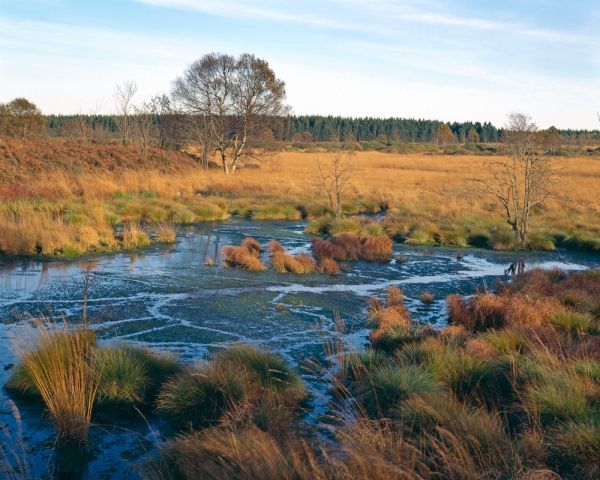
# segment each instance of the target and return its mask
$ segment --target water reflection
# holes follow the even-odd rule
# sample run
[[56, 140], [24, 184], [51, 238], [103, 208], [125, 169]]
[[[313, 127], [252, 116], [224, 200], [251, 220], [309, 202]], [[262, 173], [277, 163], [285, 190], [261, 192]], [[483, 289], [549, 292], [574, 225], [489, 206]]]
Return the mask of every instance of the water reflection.
[[525, 262], [523, 261], [518, 261], [510, 264], [510, 265], [505, 271], [505, 275], [508, 276], [512, 276], [520, 274], [524, 272], [525, 270]]

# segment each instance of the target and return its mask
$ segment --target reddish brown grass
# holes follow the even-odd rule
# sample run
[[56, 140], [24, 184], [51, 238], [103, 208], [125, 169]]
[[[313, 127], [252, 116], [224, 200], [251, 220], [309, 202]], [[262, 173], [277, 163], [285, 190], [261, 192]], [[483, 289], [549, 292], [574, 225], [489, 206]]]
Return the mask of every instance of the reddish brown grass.
[[387, 306], [390, 307], [396, 305], [403, 305], [404, 301], [404, 295], [402, 291], [399, 287], [391, 286], [387, 290]]
[[451, 295], [447, 297], [447, 303], [450, 322], [457, 325], [461, 325], [471, 331], [478, 331], [492, 328], [499, 329], [507, 326], [524, 325], [540, 325], [546, 323], [552, 314], [561, 308], [559, 303], [552, 299], [534, 299], [521, 295], [516, 295], [506, 292], [499, 295], [480, 293], [468, 299], [458, 295]]
[[495, 349], [487, 342], [481, 339], [477, 338], [471, 338], [466, 341], [464, 346], [465, 352], [472, 356], [481, 360], [491, 360], [499, 356], [499, 352]]
[[280, 242], [273, 240], [268, 244], [268, 250], [271, 256], [271, 265], [274, 270], [280, 273], [284, 273], [288, 272], [298, 274], [309, 274], [313, 273], [317, 270], [317, 266], [314, 260], [310, 256], [305, 254], [291, 255], [286, 252]]
[[349, 233], [343, 233], [333, 237], [331, 240], [332, 243], [344, 251], [343, 258], [336, 258], [336, 260], [347, 260], [356, 261], [361, 257], [362, 251], [361, 239], [357, 234]]
[[387, 296], [386, 305], [383, 309], [378, 299], [371, 299], [369, 313], [369, 321], [374, 328], [369, 337], [371, 344], [376, 345], [382, 340], [388, 330], [395, 328], [409, 328], [411, 325], [410, 313], [403, 303], [404, 298], [403, 293], [400, 288], [392, 286], [387, 289]]
[[312, 246], [313, 254], [316, 260], [321, 263], [326, 259], [330, 259], [336, 261], [341, 261], [346, 260], [346, 253], [344, 249], [340, 246], [336, 244], [329, 240], [317, 239], [313, 239]]
[[284, 273], [288, 272], [298, 274], [310, 274], [316, 272], [316, 264], [312, 258], [306, 255], [290, 255], [281, 251], [276, 251], [271, 256], [271, 264], [274, 270], [280, 273]]
[[224, 246], [222, 252], [223, 257], [227, 265], [241, 268], [255, 272], [265, 271], [266, 267], [261, 260], [245, 247], [241, 246], [238, 247], [234, 246]]
[[333, 237], [329, 240], [317, 239], [313, 240], [312, 248], [315, 258], [319, 261], [324, 258], [331, 258], [338, 261], [343, 261], [347, 260], [354, 261], [361, 259], [369, 261], [390, 261], [392, 252], [392, 242], [390, 238], [384, 235], [376, 236], [362, 236], [352, 233], [343, 233]]
[[260, 244], [257, 240], [252, 237], [245, 237], [242, 241], [240, 245], [241, 247], [245, 247], [252, 255], [258, 258], [262, 250], [262, 248]]
[[420, 297], [422, 302], [425, 304], [431, 304], [434, 302], [434, 298], [435, 298], [433, 293], [427, 291], [423, 291]]
[[325, 274], [335, 276], [340, 274], [340, 268], [338, 263], [334, 259], [326, 257], [319, 261], [318, 272]]
[[362, 258], [368, 261], [386, 262], [391, 259], [393, 243], [389, 237], [385, 235], [381, 235], [377, 236], [365, 236], [361, 238], [361, 249], [360, 254]]
[[267, 248], [268, 252], [271, 254], [278, 252], [284, 252], [284, 248], [282, 244], [279, 242], [275, 240], [271, 240], [268, 245]]

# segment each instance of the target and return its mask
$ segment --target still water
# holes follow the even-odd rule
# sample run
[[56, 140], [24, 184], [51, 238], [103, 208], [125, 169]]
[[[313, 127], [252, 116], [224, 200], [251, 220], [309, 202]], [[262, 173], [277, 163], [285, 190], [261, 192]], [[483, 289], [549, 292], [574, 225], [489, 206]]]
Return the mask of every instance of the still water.
[[[310, 251], [310, 239], [304, 232], [304, 222], [256, 222], [234, 220], [181, 228], [176, 245], [169, 247], [153, 247], [139, 254], [104, 255], [75, 261], [41, 261], [0, 259], [0, 368], [0, 380], [3, 384], [10, 374], [10, 365], [16, 361], [11, 345], [23, 340], [25, 324], [34, 316], [42, 314], [79, 321], [83, 306], [84, 290], [88, 290], [88, 314], [101, 341], [109, 343], [130, 342], [174, 353], [187, 362], [199, 361], [209, 353], [235, 342], [251, 343], [282, 355], [299, 368], [309, 359], [323, 360], [323, 345], [337, 335], [335, 317], [339, 316], [345, 323], [345, 342], [353, 348], [364, 348], [368, 333], [365, 323], [366, 301], [371, 296], [382, 296], [389, 285], [401, 287], [414, 321], [439, 327], [446, 323], [444, 296], [453, 293], [469, 294], [508, 278], [517, 271], [536, 267], [575, 270], [598, 265], [600, 257], [566, 252], [525, 253], [521, 252], [502, 253], [465, 249], [457, 256], [457, 250], [396, 245], [394, 255], [401, 254], [405, 261], [385, 263], [352, 262], [340, 276], [278, 274], [274, 272], [252, 273], [222, 266], [218, 253], [223, 245], [239, 243], [244, 236], [253, 236], [265, 245], [271, 238], [280, 241], [288, 251], [295, 253]], [[96, 424], [90, 432], [91, 453], [75, 468], [83, 478], [137, 478], [131, 463], [154, 453], [163, 427], [158, 420], [122, 421], [118, 427]], [[18, 404], [23, 421], [24, 438], [34, 475], [41, 475], [49, 469], [61, 470], [50, 424], [34, 407]], [[327, 407], [328, 382], [310, 373], [303, 374], [313, 394], [312, 408], [305, 421], [315, 423]], [[6, 391], [0, 392], [0, 421], [10, 437], [2, 440], [9, 445], [17, 439], [17, 428]], [[436, 295], [433, 304], [426, 306], [418, 299], [424, 290]], [[216, 259], [216, 266], [206, 265]]]

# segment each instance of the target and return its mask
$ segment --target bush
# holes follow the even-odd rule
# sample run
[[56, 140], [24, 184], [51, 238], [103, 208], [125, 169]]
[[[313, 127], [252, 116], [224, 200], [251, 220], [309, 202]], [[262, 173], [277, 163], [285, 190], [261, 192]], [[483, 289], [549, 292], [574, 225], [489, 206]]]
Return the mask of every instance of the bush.
[[433, 303], [435, 298], [433, 293], [426, 291], [422, 292], [422, 293], [420, 297], [422, 302], [427, 305], [429, 305]]
[[224, 246], [222, 252], [223, 256], [227, 265], [239, 267], [254, 272], [266, 271], [266, 267], [258, 257], [244, 246], [234, 247], [236, 246]]
[[563, 311], [557, 312], [551, 317], [551, 322], [558, 330], [571, 335], [582, 335], [588, 332], [592, 323], [592, 319], [589, 315], [572, 311]]
[[360, 235], [356, 233], [342, 233], [333, 237], [329, 240], [317, 239], [313, 240], [312, 247], [314, 256], [319, 262], [325, 258], [330, 258], [339, 261], [363, 259], [369, 261], [390, 261], [392, 252], [392, 240], [386, 235]]
[[589, 402], [586, 386], [584, 380], [574, 375], [563, 372], [548, 370], [536, 381], [528, 387], [525, 395], [524, 406], [530, 417], [544, 426], [551, 426], [558, 422], [567, 422], [571, 421], [582, 422], [596, 419], [600, 413]]
[[386, 262], [390, 261], [392, 253], [392, 247], [393, 245], [391, 239], [386, 235], [380, 235], [376, 236], [365, 236], [361, 238], [361, 245], [360, 256], [365, 260], [369, 261]]
[[374, 369], [381, 367], [389, 362], [388, 357], [383, 353], [377, 350], [368, 348], [364, 351], [350, 354], [344, 359], [342, 374], [342, 380], [353, 381], [359, 381], [367, 375], [371, 375]]
[[386, 352], [391, 354], [392, 353], [403, 346], [410, 343], [417, 343], [424, 339], [426, 333], [403, 326], [392, 326], [382, 329], [375, 330], [369, 337], [372, 348]]
[[100, 376], [96, 401], [101, 406], [110, 406], [114, 404], [143, 406], [152, 404], [162, 384], [171, 376], [179, 372], [181, 368], [174, 359], [166, 355], [157, 354], [145, 349], [123, 346], [119, 347], [104, 347], [94, 350], [94, 358], [95, 366]]
[[[98, 382], [98, 377], [89, 362], [91, 352], [95, 344], [95, 338], [92, 332], [85, 329], [70, 331], [66, 323], [61, 330], [43, 320], [37, 323], [38, 334], [34, 349], [26, 352], [21, 352], [19, 356], [24, 370], [44, 402], [60, 439], [86, 443]], [[32, 391], [30, 386], [23, 391]]]
[[240, 245], [241, 247], [245, 247], [249, 252], [252, 255], [258, 258], [262, 249], [261, 245], [257, 240], [252, 237], [245, 237], [242, 241]]
[[547, 300], [532, 299], [523, 295], [514, 295], [506, 294], [498, 295], [483, 293], [478, 293], [467, 300], [458, 295], [448, 295], [447, 303], [450, 322], [466, 327], [469, 331], [479, 331], [489, 329], [499, 329], [507, 326], [526, 325], [540, 325], [545, 323], [556, 306], [554, 302]]
[[108, 347], [95, 350], [93, 355], [95, 367], [100, 375], [96, 401], [101, 404], [112, 403], [121, 404], [139, 404], [143, 402], [145, 395], [145, 387], [148, 380], [145, 365], [140, 358], [136, 358], [123, 348], [112, 348]]
[[505, 355], [512, 354], [518, 354], [523, 353], [528, 350], [528, 340], [521, 330], [510, 329], [505, 329], [501, 330], [491, 330], [482, 334], [480, 338], [489, 344], [500, 353]]
[[319, 272], [327, 275], [336, 276], [340, 274], [340, 268], [337, 262], [331, 258], [323, 258], [320, 262], [318, 268]]
[[306, 391], [303, 383], [299, 376], [292, 370], [282, 358], [257, 349], [249, 345], [244, 344], [231, 346], [215, 358], [217, 362], [234, 365], [236, 369], [242, 369], [256, 376], [261, 386], [265, 389], [269, 391], [283, 394], [285, 399], [295, 404], [306, 397]]
[[280, 273], [284, 273], [289, 272], [297, 274], [310, 274], [315, 272], [317, 268], [316, 264], [310, 256], [304, 254], [294, 255], [287, 254], [280, 243], [273, 240], [269, 244], [269, 250], [271, 258], [271, 265], [274, 270]]
[[360, 399], [369, 415], [376, 417], [382, 415], [388, 415], [412, 395], [427, 395], [441, 392], [441, 385], [433, 380], [428, 371], [416, 366], [410, 366], [386, 365], [375, 369], [370, 375], [364, 377], [360, 387]]
[[562, 475], [567, 475], [573, 478], [600, 478], [600, 472], [600, 430], [600, 420], [584, 422], [569, 422], [547, 433], [547, 442], [549, 446], [550, 454], [549, 463]]
[[161, 459], [146, 466], [147, 478], [171, 478], [217, 480], [227, 479], [238, 480], [291, 479], [303, 480], [327, 478], [314, 454], [302, 443], [281, 445], [272, 435], [251, 426], [240, 430], [233, 430], [222, 428], [211, 428], [203, 431], [180, 435], [170, 442], [161, 450]]
[[249, 397], [255, 387], [253, 381], [243, 369], [233, 369], [230, 364], [225, 366], [214, 363], [210, 363], [200, 368], [188, 369], [178, 374], [165, 384], [158, 395], [157, 404], [157, 410], [169, 416], [180, 426], [190, 426], [194, 428], [210, 425], [215, 423], [221, 419], [223, 415], [240, 407]]

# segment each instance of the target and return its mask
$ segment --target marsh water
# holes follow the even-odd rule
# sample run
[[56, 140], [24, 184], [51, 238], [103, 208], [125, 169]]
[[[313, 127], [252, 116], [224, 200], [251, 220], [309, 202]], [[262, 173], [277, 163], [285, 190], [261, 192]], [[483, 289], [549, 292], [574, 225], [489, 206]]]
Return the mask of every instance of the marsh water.
[[[366, 301], [371, 296], [383, 296], [386, 286], [401, 286], [414, 321], [441, 328], [446, 322], [444, 298], [451, 293], [471, 294], [478, 289], [490, 287], [525, 267], [583, 269], [600, 263], [600, 257], [564, 252], [528, 253], [517, 252], [503, 253], [465, 249], [458, 255], [455, 249], [395, 246], [394, 258], [400, 254], [403, 261], [393, 260], [389, 263], [351, 262], [340, 276], [278, 274], [274, 272], [252, 273], [222, 266], [217, 254], [221, 246], [239, 243], [244, 236], [253, 236], [264, 244], [273, 238], [279, 240], [289, 252], [310, 251], [310, 237], [304, 234], [304, 222], [255, 222], [234, 220], [225, 222], [180, 228], [175, 246], [154, 246], [142, 253], [106, 255], [74, 261], [53, 260], [43, 261], [0, 259], [0, 370], [0, 382], [5, 383], [16, 360], [12, 345], [26, 340], [28, 334], [24, 325], [38, 313], [78, 321], [81, 317], [86, 284], [88, 292], [88, 315], [102, 342], [135, 342], [156, 350], [172, 352], [187, 362], [199, 361], [210, 353], [236, 341], [250, 343], [281, 354], [301, 370], [308, 360], [324, 361], [324, 345], [336, 335], [342, 335], [350, 348], [365, 348], [368, 332], [365, 321]], [[101, 420], [91, 428], [89, 455], [74, 458], [58, 450], [50, 423], [37, 408], [17, 402], [22, 421], [23, 437], [33, 475], [42, 475], [49, 470], [66, 471], [65, 476], [89, 478], [136, 478], [136, 470], [130, 466], [154, 454], [164, 427], [157, 419], [123, 419], [115, 426]], [[313, 393], [305, 422], [316, 424], [327, 408], [329, 386], [325, 378], [303, 370], [303, 375]], [[16, 445], [19, 426], [4, 390], [0, 394], [0, 420], [5, 431], [4, 445]], [[424, 305], [419, 298], [423, 291], [433, 292], [435, 299], [431, 305]], [[342, 334], [336, 324], [335, 317], [341, 318], [345, 325]], [[64, 455], [67, 466], [61, 464]]]

